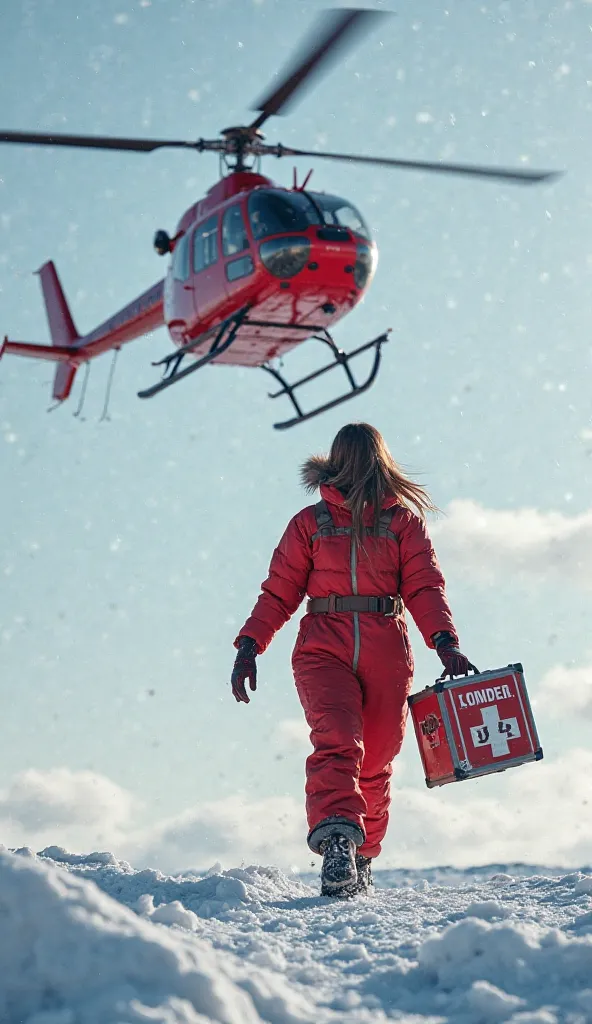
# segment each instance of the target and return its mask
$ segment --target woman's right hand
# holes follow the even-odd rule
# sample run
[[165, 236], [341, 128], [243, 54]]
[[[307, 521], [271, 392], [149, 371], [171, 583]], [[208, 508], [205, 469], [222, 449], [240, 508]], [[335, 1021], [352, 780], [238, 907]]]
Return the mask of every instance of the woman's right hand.
[[256, 666], [257, 644], [255, 640], [247, 636], [241, 636], [238, 647], [231, 678], [232, 692], [237, 702], [249, 703], [250, 699], [246, 691], [245, 682], [248, 678], [251, 691], [256, 691], [257, 668]]

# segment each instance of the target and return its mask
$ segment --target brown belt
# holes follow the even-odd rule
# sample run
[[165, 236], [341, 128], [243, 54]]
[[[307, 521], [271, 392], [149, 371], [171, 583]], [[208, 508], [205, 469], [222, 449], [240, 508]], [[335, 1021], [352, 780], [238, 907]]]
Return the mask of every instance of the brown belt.
[[344, 596], [331, 595], [326, 598], [311, 598], [307, 604], [307, 612], [313, 614], [351, 612], [369, 612], [392, 616], [403, 615], [403, 603], [400, 596], [356, 596], [352, 595]]

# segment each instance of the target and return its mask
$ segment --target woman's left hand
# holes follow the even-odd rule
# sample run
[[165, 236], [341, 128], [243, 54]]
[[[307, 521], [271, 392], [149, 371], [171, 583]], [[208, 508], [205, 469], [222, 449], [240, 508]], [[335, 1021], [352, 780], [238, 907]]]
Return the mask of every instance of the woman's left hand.
[[249, 703], [250, 699], [246, 691], [245, 682], [248, 678], [251, 691], [256, 691], [257, 669], [256, 664], [257, 644], [255, 640], [247, 636], [241, 636], [231, 678], [232, 691], [237, 702]]
[[444, 667], [444, 671], [441, 678], [451, 677], [465, 675], [471, 670], [478, 673], [478, 670], [459, 649], [457, 640], [448, 632], [442, 631], [432, 637], [438, 655]]
[[458, 648], [451, 647], [440, 649], [437, 652], [445, 668], [441, 678], [445, 678], [449, 675], [452, 678], [456, 676], [467, 675], [470, 670], [477, 672], [479, 671]]

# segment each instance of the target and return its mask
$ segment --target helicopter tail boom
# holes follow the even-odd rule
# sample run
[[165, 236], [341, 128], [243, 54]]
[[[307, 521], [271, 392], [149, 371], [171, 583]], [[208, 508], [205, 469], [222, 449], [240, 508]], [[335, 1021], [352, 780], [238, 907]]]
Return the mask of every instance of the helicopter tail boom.
[[53, 261], [49, 261], [37, 272], [40, 277], [52, 344], [48, 345], [5, 339], [0, 344], [0, 359], [5, 355], [14, 355], [57, 362], [53, 384], [53, 397], [56, 402], [62, 402], [69, 397], [78, 367], [109, 350], [119, 350], [122, 345], [164, 325], [163, 292], [164, 281], [159, 281], [88, 334], [80, 336], [76, 328]]
[[24, 342], [11, 341], [6, 337], [0, 348], [0, 358], [6, 354], [16, 355], [56, 362], [52, 393], [55, 401], [63, 401], [69, 396], [78, 367], [84, 360], [86, 355], [83, 347], [79, 345], [80, 337], [76, 328], [53, 261], [47, 261], [37, 272], [40, 278], [47, 318], [52, 342], [51, 346]]
[[10, 341], [6, 336], [0, 345], [0, 359], [5, 355], [14, 355], [50, 361], [57, 363], [53, 384], [53, 398], [57, 401], [62, 401], [69, 397], [77, 369], [82, 362], [86, 361], [88, 354], [83, 347], [55, 345], [44, 345], [27, 342]]

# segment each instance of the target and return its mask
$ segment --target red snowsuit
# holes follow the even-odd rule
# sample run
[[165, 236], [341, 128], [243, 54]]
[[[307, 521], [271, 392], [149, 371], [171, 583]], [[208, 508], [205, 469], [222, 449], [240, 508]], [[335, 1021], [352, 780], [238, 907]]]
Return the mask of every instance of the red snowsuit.
[[[349, 832], [364, 856], [377, 857], [387, 828], [392, 761], [401, 748], [407, 713], [407, 698], [413, 678], [413, 661], [404, 614], [391, 615], [369, 612], [338, 612], [331, 614], [304, 614], [291, 660], [297, 689], [310, 730], [314, 752], [308, 757], [306, 767], [306, 802], [309, 830], [308, 845], [317, 853], [326, 827], [336, 820], [352, 823]], [[391, 533], [384, 537], [366, 536], [362, 549], [353, 544], [351, 531], [319, 537], [314, 505], [304, 508], [290, 522], [273, 555], [269, 571], [257, 603], [238, 636], [252, 636], [262, 654], [277, 631], [295, 611], [306, 594], [311, 598], [335, 595], [400, 595], [428, 646], [433, 648], [432, 635], [445, 629], [457, 637], [445, 593], [445, 583], [424, 524], [417, 516], [390, 498], [382, 507], [392, 509]], [[339, 490], [322, 484], [320, 489], [336, 527], [351, 527], [351, 515]], [[372, 526], [373, 510], [367, 507], [364, 522]]]

